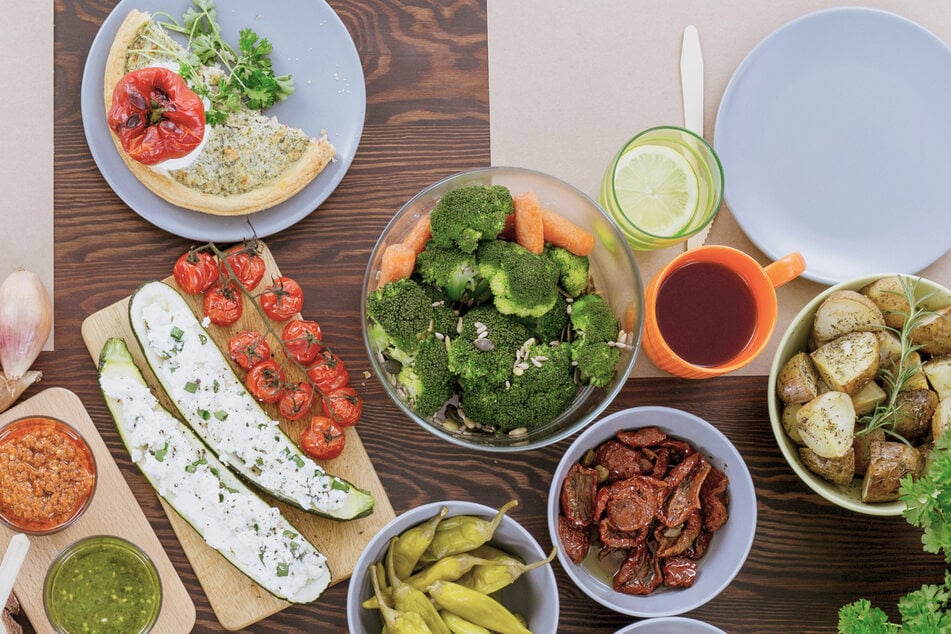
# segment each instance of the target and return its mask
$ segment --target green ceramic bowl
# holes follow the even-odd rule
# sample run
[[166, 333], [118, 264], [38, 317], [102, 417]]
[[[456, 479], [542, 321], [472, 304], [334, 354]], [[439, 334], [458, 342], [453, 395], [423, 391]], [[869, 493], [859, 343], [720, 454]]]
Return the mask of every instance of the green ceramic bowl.
[[[861, 500], [861, 479], [857, 478], [850, 485], [842, 486], [831, 483], [807, 469], [800, 460], [797, 445], [788, 437], [781, 422], [782, 404], [777, 394], [777, 382], [779, 373], [783, 366], [794, 354], [807, 349], [807, 342], [814, 317], [819, 305], [832, 293], [841, 290], [858, 290], [880, 278], [895, 275], [895, 273], [880, 273], [846, 281], [830, 287], [818, 295], [803, 308], [791, 322], [779, 343], [772, 364], [768, 381], [768, 407], [771, 426], [780, 450], [791, 467], [809, 488], [825, 499], [843, 508], [860, 513], [878, 516], [898, 516], [905, 510], [905, 504], [900, 501], [881, 503], [866, 503]], [[928, 304], [931, 309], [951, 303], [951, 290], [922, 277], [919, 282], [919, 296], [933, 292]]]

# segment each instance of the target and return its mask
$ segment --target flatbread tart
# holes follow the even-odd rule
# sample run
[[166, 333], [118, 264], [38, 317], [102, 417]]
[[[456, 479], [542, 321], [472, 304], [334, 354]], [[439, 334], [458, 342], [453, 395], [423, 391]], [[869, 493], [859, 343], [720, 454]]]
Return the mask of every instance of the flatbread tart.
[[[302, 130], [281, 123], [275, 118], [243, 106], [238, 111], [229, 112], [225, 123], [205, 126], [205, 140], [190, 165], [174, 169], [145, 165], [128, 156], [115, 132], [111, 132], [119, 154], [131, 172], [152, 192], [174, 205], [201, 212], [219, 215], [241, 215], [267, 209], [290, 198], [315, 178], [333, 159], [335, 150], [324, 134], [315, 139]], [[173, 60], [163, 56], [160, 50], [183, 50], [148, 13], [132, 10], [121, 25], [109, 51], [104, 74], [104, 101], [107, 114], [111, 106], [114, 86], [129, 72], [158, 64], [174, 64]], [[224, 72], [219, 66], [205, 66], [198, 71], [208, 77]]]

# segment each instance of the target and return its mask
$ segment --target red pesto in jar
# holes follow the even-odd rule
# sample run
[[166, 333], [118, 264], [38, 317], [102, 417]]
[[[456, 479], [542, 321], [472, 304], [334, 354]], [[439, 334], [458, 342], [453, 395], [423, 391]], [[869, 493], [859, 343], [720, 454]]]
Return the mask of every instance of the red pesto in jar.
[[91, 451], [80, 435], [67, 425], [54, 419], [42, 417], [30, 417], [13, 422], [0, 431], [0, 517], [22, 531], [42, 533], [58, 528], [73, 519], [83, 508], [93, 493], [95, 482], [95, 464]]

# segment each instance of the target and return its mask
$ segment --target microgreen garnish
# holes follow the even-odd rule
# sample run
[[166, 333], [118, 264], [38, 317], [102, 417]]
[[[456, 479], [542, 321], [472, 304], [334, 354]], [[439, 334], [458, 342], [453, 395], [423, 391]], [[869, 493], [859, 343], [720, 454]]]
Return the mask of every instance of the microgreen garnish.
[[[196, 93], [208, 99], [211, 105], [206, 110], [206, 123], [219, 126], [227, 120], [228, 113], [238, 111], [243, 104], [252, 109], [263, 110], [288, 97], [294, 90], [293, 80], [289, 74], [275, 75], [270, 57], [273, 47], [269, 40], [261, 37], [250, 28], [240, 30], [237, 51], [223, 39], [214, 0], [193, 0], [193, 6], [188, 8], [180, 21], [166, 13], [155, 13], [168, 19], [157, 24], [166, 30], [184, 35], [187, 39], [185, 54], [153, 41], [159, 53], [173, 58], [179, 65], [179, 73]], [[221, 75], [205, 75], [196, 70], [201, 67], [218, 64], [225, 72]], [[133, 51], [144, 54], [148, 51]]]

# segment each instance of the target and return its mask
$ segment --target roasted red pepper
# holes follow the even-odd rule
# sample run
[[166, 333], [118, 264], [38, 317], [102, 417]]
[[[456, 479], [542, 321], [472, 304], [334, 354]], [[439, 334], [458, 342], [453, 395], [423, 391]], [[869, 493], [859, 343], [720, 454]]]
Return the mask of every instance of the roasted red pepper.
[[169, 159], [182, 157], [194, 150], [201, 143], [205, 130], [205, 111], [201, 98], [189, 88], [180, 76], [168, 69], [161, 67], [150, 67], [129, 72], [117, 84], [113, 92], [112, 105], [108, 114], [108, 123], [130, 157], [146, 165], [153, 165]]

